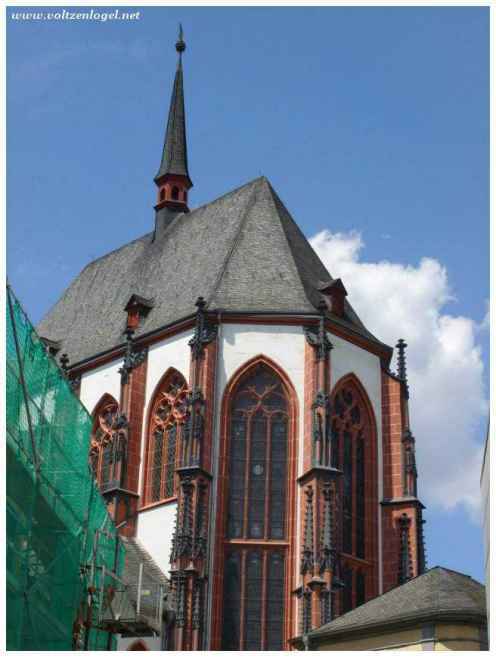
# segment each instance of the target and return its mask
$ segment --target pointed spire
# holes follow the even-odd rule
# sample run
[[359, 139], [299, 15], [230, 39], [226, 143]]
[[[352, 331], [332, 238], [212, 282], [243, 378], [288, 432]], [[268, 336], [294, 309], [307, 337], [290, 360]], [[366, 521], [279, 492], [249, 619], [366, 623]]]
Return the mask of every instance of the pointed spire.
[[180, 211], [187, 211], [187, 190], [192, 187], [192, 182], [189, 176], [187, 158], [187, 149], [183, 82], [182, 55], [186, 48], [183, 36], [182, 26], [180, 24], [178, 40], [175, 45], [178, 56], [178, 61], [171, 98], [165, 138], [161, 162], [158, 172], [154, 179], [159, 189], [159, 195], [157, 209], [164, 207], [171, 207]]

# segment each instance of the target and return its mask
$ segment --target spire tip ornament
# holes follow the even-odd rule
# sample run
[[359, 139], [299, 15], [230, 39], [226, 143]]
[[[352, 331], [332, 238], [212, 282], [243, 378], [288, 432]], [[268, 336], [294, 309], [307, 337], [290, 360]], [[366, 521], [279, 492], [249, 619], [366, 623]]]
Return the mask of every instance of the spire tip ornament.
[[185, 40], [184, 42], [183, 35], [183, 30], [182, 25], [183, 24], [179, 23], [179, 33], [178, 40], [175, 45], [176, 50], [180, 55], [185, 51], [186, 47]]

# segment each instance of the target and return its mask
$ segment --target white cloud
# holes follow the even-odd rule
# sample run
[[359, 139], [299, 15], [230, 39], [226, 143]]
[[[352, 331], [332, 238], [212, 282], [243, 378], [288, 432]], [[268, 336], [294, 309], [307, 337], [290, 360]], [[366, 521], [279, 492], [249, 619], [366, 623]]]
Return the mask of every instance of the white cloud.
[[480, 426], [488, 407], [483, 380], [483, 365], [480, 347], [477, 343], [478, 332], [487, 325], [487, 318], [480, 324], [469, 318], [442, 313], [446, 303], [452, 299], [446, 269], [435, 259], [423, 258], [417, 266], [384, 261], [373, 263], [360, 261], [360, 253], [364, 245], [359, 233], [332, 233], [325, 230], [312, 237], [310, 242], [332, 275], [343, 279], [352, 305], [369, 330], [387, 344], [395, 345], [398, 338], [403, 337], [408, 343], [407, 355], [408, 375], [411, 390], [410, 409], [412, 431], [416, 438], [420, 494], [425, 501], [448, 510], [462, 503], [474, 518], [478, 512], [480, 497], [479, 482], [482, 453]]

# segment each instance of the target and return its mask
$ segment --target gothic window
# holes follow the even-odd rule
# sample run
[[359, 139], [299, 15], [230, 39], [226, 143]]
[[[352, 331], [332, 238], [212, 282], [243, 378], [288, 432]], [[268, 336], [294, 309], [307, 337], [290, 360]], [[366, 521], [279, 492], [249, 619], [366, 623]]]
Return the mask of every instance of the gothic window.
[[281, 539], [285, 536], [285, 515], [287, 478], [288, 422], [287, 400], [281, 382], [266, 366], [259, 366], [237, 389], [231, 407], [228, 526], [228, 538]]
[[116, 425], [119, 414], [119, 410], [117, 401], [109, 395], [105, 395], [95, 409], [94, 414], [93, 428], [91, 438], [89, 459], [91, 468], [101, 490], [105, 490], [114, 478], [114, 467], [116, 460]]
[[188, 389], [184, 377], [177, 371], [171, 370], [163, 379], [158, 388], [152, 401], [147, 446], [147, 458], [145, 484], [145, 503], [153, 503], [173, 497], [177, 494], [176, 478], [175, 471], [179, 464], [178, 459], [179, 452], [178, 447], [179, 437], [186, 418]]
[[343, 473], [341, 485], [342, 499], [342, 551], [346, 555], [345, 588], [342, 593], [342, 612], [346, 611], [366, 601], [366, 572], [373, 567], [375, 538], [371, 535], [375, 530], [376, 493], [373, 481], [373, 468], [376, 467], [375, 436], [373, 432], [373, 420], [366, 404], [364, 395], [353, 378], [349, 377], [339, 387], [333, 396], [333, 413], [331, 429], [332, 442], [334, 450], [333, 462]]
[[282, 650], [283, 644], [284, 574], [286, 566], [287, 534], [287, 515], [289, 405], [287, 395], [281, 380], [273, 370], [263, 363], [258, 363], [245, 374], [232, 393], [229, 410], [227, 506], [225, 545], [224, 602], [222, 645], [224, 650]]
[[178, 200], [179, 196], [179, 191], [178, 187], [174, 186], [173, 188], [172, 186], [171, 198], [174, 200]]

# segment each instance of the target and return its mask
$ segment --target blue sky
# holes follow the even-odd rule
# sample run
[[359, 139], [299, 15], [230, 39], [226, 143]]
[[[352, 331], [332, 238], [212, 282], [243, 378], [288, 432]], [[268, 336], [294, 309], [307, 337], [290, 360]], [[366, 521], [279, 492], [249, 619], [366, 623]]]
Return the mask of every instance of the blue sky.
[[[153, 178], [158, 167], [175, 64], [174, 44], [179, 20], [183, 23], [187, 48], [184, 59], [190, 171], [194, 184], [190, 197], [192, 206], [200, 205], [261, 174], [267, 176], [308, 238], [323, 230], [349, 235], [353, 229], [361, 234], [363, 260], [374, 264], [386, 260], [415, 269], [426, 256], [440, 263], [447, 273], [451, 298], [443, 303], [443, 314], [482, 323], [489, 295], [488, 192], [488, 58], [489, 14], [487, 8], [329, 8], [141, 8], [138, 22], [7, 21], [7, 101], [8, 169], [7, 176], [8, 272], [12, 285], [34, 322], [40, 319], [79, 271], [91, 260], [152, 229], [155, 194]], [[449, 510], [437, 501], [427, 511], [427, 550], [429, 565], [444, 564], [483, 579], [482, 532], [462, 503]], [[482, 377], [487, 390], [488, 333], [473, 329], [486, 369]], [[472, 429], [480, 441], [485, 436], [485, 420], [481, 415]]]

